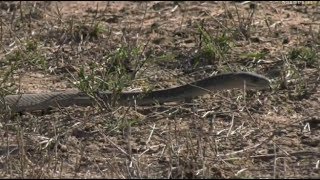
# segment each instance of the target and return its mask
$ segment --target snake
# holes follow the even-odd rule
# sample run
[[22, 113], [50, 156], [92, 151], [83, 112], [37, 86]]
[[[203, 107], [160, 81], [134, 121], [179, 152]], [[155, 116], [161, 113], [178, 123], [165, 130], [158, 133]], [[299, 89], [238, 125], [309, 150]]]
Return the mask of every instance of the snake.
[[232, 72], [230, 73], [224, 73], [215, 75], [196, 81], [179, 86], [163, 89], [155, 90], [147, 92], [139, 91], [123, 91], [117, 94], [110, 91], [101, 91], [95, 92], [93, 96], [81, 91], [75, 90], [70, 90], [55, 92], [40, 93], [18, 94], [7, 95], [3, 97], [0, 97], [0, 110], [8, 109], [14, 112], [24, 112], [29, 111], [44, 110], [57, 107], [66, 107], [74, 105], [79, 106], [91, 106], [98, 100], [104, 103], [111, 103], [115, 96], [119, 105], [127, 105], [134, 104], [143, 106], [144, 105], [148, 105], [156, 103], [162, 103], [192, 99], [202, 95], [223, 90], [236, 89], [236, 88], [241, 89], [245, 87], [245, 89], [258, 90], [271, 89], [270, 80], [265, 76], [251, 72]]

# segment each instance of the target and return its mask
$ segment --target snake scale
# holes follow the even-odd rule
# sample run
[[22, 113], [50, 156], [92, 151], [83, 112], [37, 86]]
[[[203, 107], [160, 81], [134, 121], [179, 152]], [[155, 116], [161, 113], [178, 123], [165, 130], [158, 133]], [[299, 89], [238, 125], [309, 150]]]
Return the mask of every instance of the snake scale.
[[[214, 91], [238, 88], [243, 88], [245, 83], [246, 89], [250, 89], [261, 90], [270, 88], [270, 81], [264, 76], [248, 72], [236, 72], [234, 73], [228, 73], [216, 75], [200, 80], [180, 86], [147, 92], [127, 92], [127, 91], [119, 93], [118, 102], [121, 105], [128, 105], [133, 102], [139, 105], [148, 105], [156, 102], [160, 103], [176, 101], [193, 98]], [[10, 95], [0, 98], [0, 109], [10, 108], [12, 112], [19, 112], [39, 110], [43, 110], [54, 107], [65, 107], [74, 105], [81, 106], [90, 106], [96, 101], [84, 92], [76, 91], [64, 91], [60, 92], [55, 92], [35, 94], [28, 94]], [[95, 97], [105, 103], [110, 103], [111, 100], [114, 94], [108, 91], [104, 91], [95, 93]]]

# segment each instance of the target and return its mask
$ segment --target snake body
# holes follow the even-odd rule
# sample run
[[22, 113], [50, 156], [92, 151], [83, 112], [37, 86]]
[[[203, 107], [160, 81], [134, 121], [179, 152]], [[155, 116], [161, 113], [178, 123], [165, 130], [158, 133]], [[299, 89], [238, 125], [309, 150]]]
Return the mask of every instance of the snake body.
[[[118, 94], [117, 102], [121, 105], [128, 105], [133, 102], [139, 105], [148, 105], [156, 102], [160, 103], [176, 101], [182, 100], [187, 98], [190, 99], [207, 93], [213, 91], [223, 90], [237, 88], [243, 88], [245, 83], [247, 89], [254, 89], [258, 90], [270, 88], [270, 81], [265, 77], [254, 73], [244, 72], [238, 72], [236, 73], [226, 73], [213, 76], [197, 81], [180, 86], [171, 88], [146, 92], [122, 92]], [[40, 110], [44, 110], [53, 107], [65, 107], [73, 105], [82, 106], [90, 106], [96, 101], [84, 92], [76, 91], [63, 91], [61, 92], [55, 92], [35, 94], [8, 95], [3, 98], [0, 98], [0, 110], [9, 107], [14, 112], [18, 112]], [[95, 93], [95, 97], [105, 103], [110, 103], [114, 95], [112, 92], [106, 91]]]

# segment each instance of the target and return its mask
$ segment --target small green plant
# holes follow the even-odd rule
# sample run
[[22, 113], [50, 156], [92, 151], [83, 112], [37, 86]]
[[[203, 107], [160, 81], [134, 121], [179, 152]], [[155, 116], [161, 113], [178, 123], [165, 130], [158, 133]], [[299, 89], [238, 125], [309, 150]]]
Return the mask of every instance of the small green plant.
[[4, 64], [7, 68], [4, 69], [0, 71], [0, 86], [2, 93], [0, 94], [7, 94], [14, 91], [17, 88], [15, 84], [15, 79], [13, 78], [18, 72], [18, 70], [26, 68], [33, 69], [37, 69], [46, 70], [47, 68], [47, 63], [45, 57], [40, 53], [38, 49], [38, 45], [37, 41], [33, 41], [29, 40], [24, 43], [19, 49], [14, 50], [10, 53], [5, 56]]
[[301, 48], [296, 48], [292, 49], [289, 53], [289, 58], [295, 63], [293, 64], [301, 65], [299, 66], [303, 65], [306, 67], [313, 68], [311, 67], [316, 67], [319, 62], [318, 58], [319, 56], [317, 53], [317, 51], [311, 48], [307, 47], [299, 47]]
[[123, 119], [120, 121], [118, 121], [117, 129], [121, 131], [129, 127], [131, 127], [138, 124], [140, 121], [139, 119]]
[[6, 61], [10, 64], [14, 64], [20, 68], [24, 68], [27, 67], [31, 69], [32, 69], [36, 68], [42, 70], [46, 70], [47, 68], [47, 62], [45, 56], [43, 55], [39, 49], [39, 45], [37, 41], [33, 40], [27, 40], [23, 45], [21, 48], [15, 50], [11, 53], [6, 56]]
[[168, 64], [173, 63], [177, 61], [176, 56], [175, 54], [171, 53], [166, 53], [168, 54], [164, 54], [154, 59], [156, 60], [155, 63]]
[[38, 50], [38, 42], [34, 40], [28, 40], [30, 41], [26, 41], [26, 45], [25, 45], [27, 53], [28, 52], [33, 52], [37, 50]]
[[283, 71], [282, 72], [282, 76], [278, 83], [275, 84], [279, 84], [279, 88], [291, 89], [294, 91], [288, 91], [288, 95], [290, 99], [294, 99], [296, 100], [301, 99], [307, 96], [309, 92], [307, 88], [308, 87], [307, 80], [306, 82], [301, 74], [301, 69], [300, 71], [296, 64], [292, 63], [287, 57], [284, 57], [285, 65], [285, 67]]
[[101, 24], [97, 23], [91, 26], [84, 24], [74, 24], [74, 23], [72, 20], [70, 23], [70, 34], [73, 39], [77, 42], [79, 42], [85, 40], [91, 40], [98, 39], [105, 31], [104, 27]]
[[95, 24], [89, 34], [91, 38], [92, 37], [98, 38], [101, 34], [105, 32], [105, 30], [103, 26], [98, 23], [96, 24]]
[[226, 34], [228, 33], [223, 33], [222, 35], [214, 37], [209, 34], [204, 28], [199, 25], [198, 30], [200, 34], [200, 45], [199, 50], [196, 56], [196, 61], [195, 65], [199, 64], [203, 64], [199, 61], [204, 60], [210, 60], [210, 62], [218, 61], [219, 62], [226, 59], [226, 54], [228, 54], [232, 46], [231, 38]]
[[250, 53], [241, 54], [240, 57], [242, 59], [246, 59], [255, 60], [264, 59], [267, 54], [268, 53], [262, 52], [248, 52]]
[[102, 62], [91, 62], [86, 70], [86, 66], [82, 66], [78, 74], [78, 80], [74, 84], [78, 89], [94, 96], [95, 92], [102, 91], [111, 91], [114, 95], [112, 102], [112, 104], [117, 100], [118, 96], [123, 90], [125, 88], [129, 86], [134, 76], [134, 71], [129, 66], [130, 62], [135, 62], [140, 55], [141, 51], [139, 47], [130, 48], [123, 46], [118, 48], [114, 51], [103, 57]]

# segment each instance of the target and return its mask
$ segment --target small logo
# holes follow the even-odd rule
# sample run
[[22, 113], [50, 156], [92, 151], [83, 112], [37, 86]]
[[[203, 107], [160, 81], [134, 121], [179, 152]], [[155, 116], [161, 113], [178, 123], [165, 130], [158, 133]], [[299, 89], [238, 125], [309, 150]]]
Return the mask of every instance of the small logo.
[[282, 1], [282, 4], [289, 5], [317, 5], [320, 3], [317, 1]]

